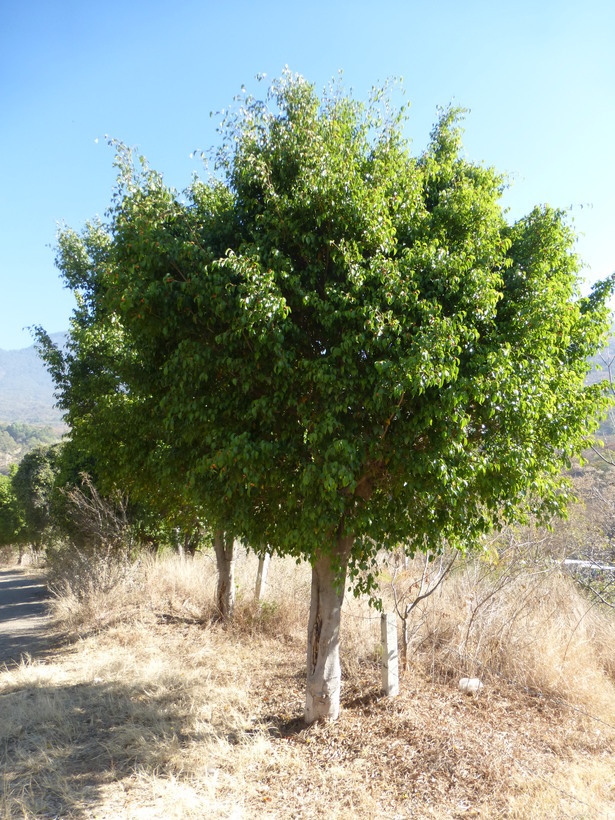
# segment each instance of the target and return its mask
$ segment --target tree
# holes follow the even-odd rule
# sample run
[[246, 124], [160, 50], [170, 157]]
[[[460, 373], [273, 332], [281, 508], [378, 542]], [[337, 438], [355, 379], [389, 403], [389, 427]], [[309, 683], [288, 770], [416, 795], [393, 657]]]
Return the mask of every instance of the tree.
[[[37, 347], [54, 381], [58, 406], [63, 409], [71, 432], [64, 442], [57, 481], [60, 492], [56, 500], [57, 525], [73, 546], [92, 549], [92, 521], [88, 525], [83, 515], [75, 515], [75, 505], [66, 504], [70, 495], [76, 493], [95, 505], [100, 502], [110, 510], [115, 509], [117, 499], [122, 499], [122, 517], [126, 517], [139, 547], [168, 543], [192, 554], [209, 539], [200, 508], [177, 487], [178, 466], [174, 447], [166, 445], [159, 435], [160, 419], [141, 370], [141, 355], [130, 335], [101, 297], [109, 273], [107, 266], [109, 237], [100, 223], [88, 223], [81, 237], [68, 228], [60, 232], [56, 261], [68, 286], [76, 292], [77, 301], [66, 343], [62, 348], [55, 345], [42, 327], [35, 328]], [[235, 555], [234, 542], [232, 538], [217, 556], [221, 570], [216, 599], [220, 615], [224, 619], [231, 616], [234, 591], [232, 577]], [[146, 386], [139, 393], [135, 376]]]
[[26, 542], [25, 533], [25, 528], [22, 511], [12, 487], [12, 480], [16, 467], [12, 467], [10, 477], [0, 475], [0, 546], [5, 547], [17, 546], [19, 550], [18, 564], [22, 562], [23, 548]]
[[58, 468], [58, 461], [61, 445], [57, 444], [46, 447], [43, 446], [36, 448], [24, 456], [11, 478], [12, 491], [22, 515], [24, 524], [23, 537], [38, 551], [42, 551], [46, 540], [50, 535], [54, 523], [53, 506], [54, 508], [55, 484]]
[[72, 246], [70, 272], [78, 259], [90, 278], [84, 298], [122, 334], [128, 357], [114, 399], [138, 409], [157, 457], [138, 460], [161, 484], [198, 503], [217, 528], [312, 563], [312, 588], [307, 647], [306, 721], [338, 716], [341, 678], [339, 659], [340, 613], [347, 574], [356, 591], [373, 591], [376, 552], [405, 543], [407, 552], [475, 548], [485, 531], [528, 516], [563, 513], [570, 492], [559, 472], [583, 446], [606, 401], [601, 385], [584, 386], [587, 361], [605, 337], [612, 280], [598, 284], [589, 298], [580, 296], [573, 236], [562, 213], [545, 205], [509, 225], [499, 202], [506, 181], [495, 171], [463, 158], [459, 110], [442, 111], [425, 152], [414, 158], [403, 135], [405, 110], [392, 110], [388, 93], [376, 90], [366, 106], [352, 99], [338, 84], [320, 98], [304, 79], [285, 73], [262, 102], [244, 95], [240, 107], [225, 118], [215, 176], [195, 183], [182, 195], [167, 187], [160, 176], [118, 144], [118, 184], [106, 223], [60, 238]]

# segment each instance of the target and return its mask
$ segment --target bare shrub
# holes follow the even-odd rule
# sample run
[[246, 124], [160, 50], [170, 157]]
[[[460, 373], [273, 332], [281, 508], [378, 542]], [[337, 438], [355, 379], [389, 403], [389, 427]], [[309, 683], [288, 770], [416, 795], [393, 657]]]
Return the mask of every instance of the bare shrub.
[[[518, 540], [513, 532], [509, 532], [481, 556], [465, 558], [432, 596], [418, 602], [409, 615], [409, 646], [414, 662], [426, 667], [435, 679], [442, 680], [467, 676], [497, 676], [524, 688], [593, 705], [600, 710], [607, 702], [612, 710], [615, 696], [615, 654], [612, 636], [612, 616], [595, 608], [583, 595], [572, 579], [562, 572], [558, 564], [542, 558], [535, 540]], [[422, 569], [418, 558], [408, 571], [420, 577]]]
[[404, 554], [402, 565], [396, 561], [391, 582], [394, 609], [401, 623], [401, 666], [404, 670], [408, 668], [408, 652], [410, 640], [410, 617], [413, 610], [429, 597], [435, 593], [451, 571], [458, 556], [454, 551], [452, 555], [436, 555], [428, 553], [421, 558], [422, 566], [419, 578], [414, 577], [413, 573], [408, 571], [409, 560]]
[[141, 559], [128, 513], [128, 499], [119, 493], [107, 499], [100, 495], [89, 476], [82, 474], [81, 487], [73, 487], [65, 492], [67, 529], [75, 537], [58, 539], [47, 548], [48, 584], [55, 597], [54, 608], [55, 614], [70, 630], [100, 628], [130, 615], [134, 610], [134, 590], [140, 582], [140, 569]]
[[87, 631], [100, 628], [133, 617], [138, 603], [137, 589], [141, 583], [141, 558], [133, 560], [110, 550], [88, 553], [74, 548], [62, 547], [60, 558], [53, 552], [49, 562], [49, 586], [53, 596], [51, 604], [54, 615], [70, 631]]
[[79, 545], [82, 550], [92, 552], [120, 553], [125, 554], [134, 551], [136, 547], [133, 528], [129, 515], [129, 498], [117, 489], [108, 499], [101, 496], [89, 475], [81, 473], [81, 486], [71, 487], [63, 492], [66, 503], [66, 513], [68, 525], [74, 536], [71, 540]]

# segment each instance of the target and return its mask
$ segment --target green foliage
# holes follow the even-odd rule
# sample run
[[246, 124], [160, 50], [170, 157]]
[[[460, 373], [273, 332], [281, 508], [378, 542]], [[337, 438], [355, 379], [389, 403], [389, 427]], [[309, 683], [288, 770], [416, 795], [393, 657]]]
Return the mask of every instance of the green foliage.
[[[0, 437], [8, 437], [15, 445], [25, 447], [30, 449], [36, 446], [51, 444], [57, 441], [57, 435], [51, 427], [47, 426], [37, 426], [19, 422], [15, 422], [10, 424], [0, 424]], [[2, 438], [0, 440], [4, 441], [6, 439]]]
[[[93, 464], [92, 456], [77, 450], [72, 441], [61, 444], [37, 448], [24, 457], [18, 467], [14, 466], [10, 479], [1, 477], [0, 496], [0, 544], [30, 543], [39, 550], [54, 548], [56, 556], [75, 549], [91, 555], [98, 550], [116, 550], [118, 544], [124, 547], [129, 532], [131, 548], [136, 551], [145, 547], [156, 548], [177, 542], [177, 533], [150, 508], [134, 502], [116, 489], [103, 496], [86, 470]], [[194, 552], [200, 532], [195, 522], [191, 520], [182, 534], [185, 548]]]
[[412, 156], [402, 133], [406, 114], [392, 110], [386, 92], [376, 92], [365, 106], [336, 86], [320, 99], [308, 82], [287, 73], [271, 86], [265, 102], [244, 96], [222, 125], [223, 146], [216, 165], [218, 177], [198, 180], [181, 196], [122, 145], [117, 143], [118, 185], [105, 223], [91, 223], [80, 236], [67, 228], [59, 236], [58, 264], [69, 286], [81, 295], [64, 354], [39, 336], [76, 440], [86, 442], [105, 476], [117, 475], [160, 505], [205, 516], [210, 522], [285, 553], [310, 558], [333, 547], [340, 536], [353, 535], [350, 572], [368, 588], [376, 549], [403, 541], [409, 550], [439, 551], [445, 543], [463, 549], [476, 545], [484, 532], [512, 521], [564, 512], [569, 491], [559, 472], [584, 447], [607, 402], [602, 385], [584, 386], [588, 359], [605, 341], [612, 279], [598, 285], [587, 299], [579, 295], [574, 239], [562, 212], [543, 205], [511, 226], [499, 205], [505, 180], [492, 169], [467, 161], [461, 149], [460, 110], [443, 110], [424, 154]]
[[[155, 403], [146, 396], [141, 396], [133, 385], [142, 378], [140, 352], [133, 348], [127, 332], [114, 313], [108, 312], [102, 296], [101, 286], [106, 274], [106, 256], [109, 240], [101, 224], [87, 224], [82, 237], [68, 229], [60, 234], [57, 262], [69, 285], [76, 290], [78, 306], [72, 318], [69, 338], [63, 350], [57, 347], [42, 327], [36, 330], [38, 348], [54, 380], [61, 408], [70, 427], [70, 434], [66, 439], [60, 464], [59, 486], [66, 488], [80, 486], [82, 474], [87, 474], [103, 497], [110, 500], [119, 491], [130, 496], [129, 516], [141, 543], [161, 547], [176, 543], [178, 527], [185, 547], [193, 553], [203, 536], [203, 525], [193, 505], [188, 505], [172, 484], [165, 483], [161, 462], [170, 460], [170, 449], [159, 436], [160, 426]], [[78, 545], [83, 539], [68, 510], [62, 509], [62, 530]]]
[[23, 534], [27, 542], [40, 549], [44, 546], [46, 537], [50, 532], [53, 525], [53, 506], [59, 454], [62, 446], [57, 444], [49, 447], [39, 447], [29, 453], [24, 457], [11, 477], [12, 491], [22, 514], [24, 523]]
[[0, 546], [13, 546], [24, 542], [24, 521], [22, 511], [19, 504], [12, 487], [11, 478], [0, 475]]

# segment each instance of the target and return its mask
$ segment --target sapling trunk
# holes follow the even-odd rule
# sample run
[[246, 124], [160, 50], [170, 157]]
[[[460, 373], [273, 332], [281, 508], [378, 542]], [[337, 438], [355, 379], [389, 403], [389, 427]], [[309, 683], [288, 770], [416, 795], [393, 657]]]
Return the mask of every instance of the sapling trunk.
[[235, 600], [235, 591], [234, 574], [236, 555], [236, 543], [232, 536], [221, 531], [216, 531], [213, 542], [216, 558], [218, 578], [217, 580], [216, 601], [217, 614], [220, 620], [226, 621], [232, 618]]
[[408, 656], [409, 640], [408, 617], [410, 609], [406, 607], [403, 615], [400, 616], [402, 622], [401, 639], [401, 643], [402, 649], [401, 653], [402, 659], [401, 665], [403, 671], [407, 671], [409, 665]]
[[340, 707], [341, 671], [339, 652], [339, 642], [341, 611], [343, 600], [347, 564], [354, 537], [338, 538], [333, 554], [324, 552], [317, 556], [312, 568], [311, 602], [308, 629], [307, 652], [307, 678], [305, 720], [308, 724], [318, 721], [337, 719]]

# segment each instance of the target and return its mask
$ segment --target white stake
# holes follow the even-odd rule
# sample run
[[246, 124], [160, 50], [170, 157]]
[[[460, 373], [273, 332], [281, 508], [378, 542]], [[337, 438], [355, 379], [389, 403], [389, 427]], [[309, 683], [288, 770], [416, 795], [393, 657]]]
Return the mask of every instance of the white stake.
[[382, 685], [383, 691], [386, 696], [393, 697], [399, 694], [398, 653], [396, 615], [383, 613], [381, 617], [382, 655]]

